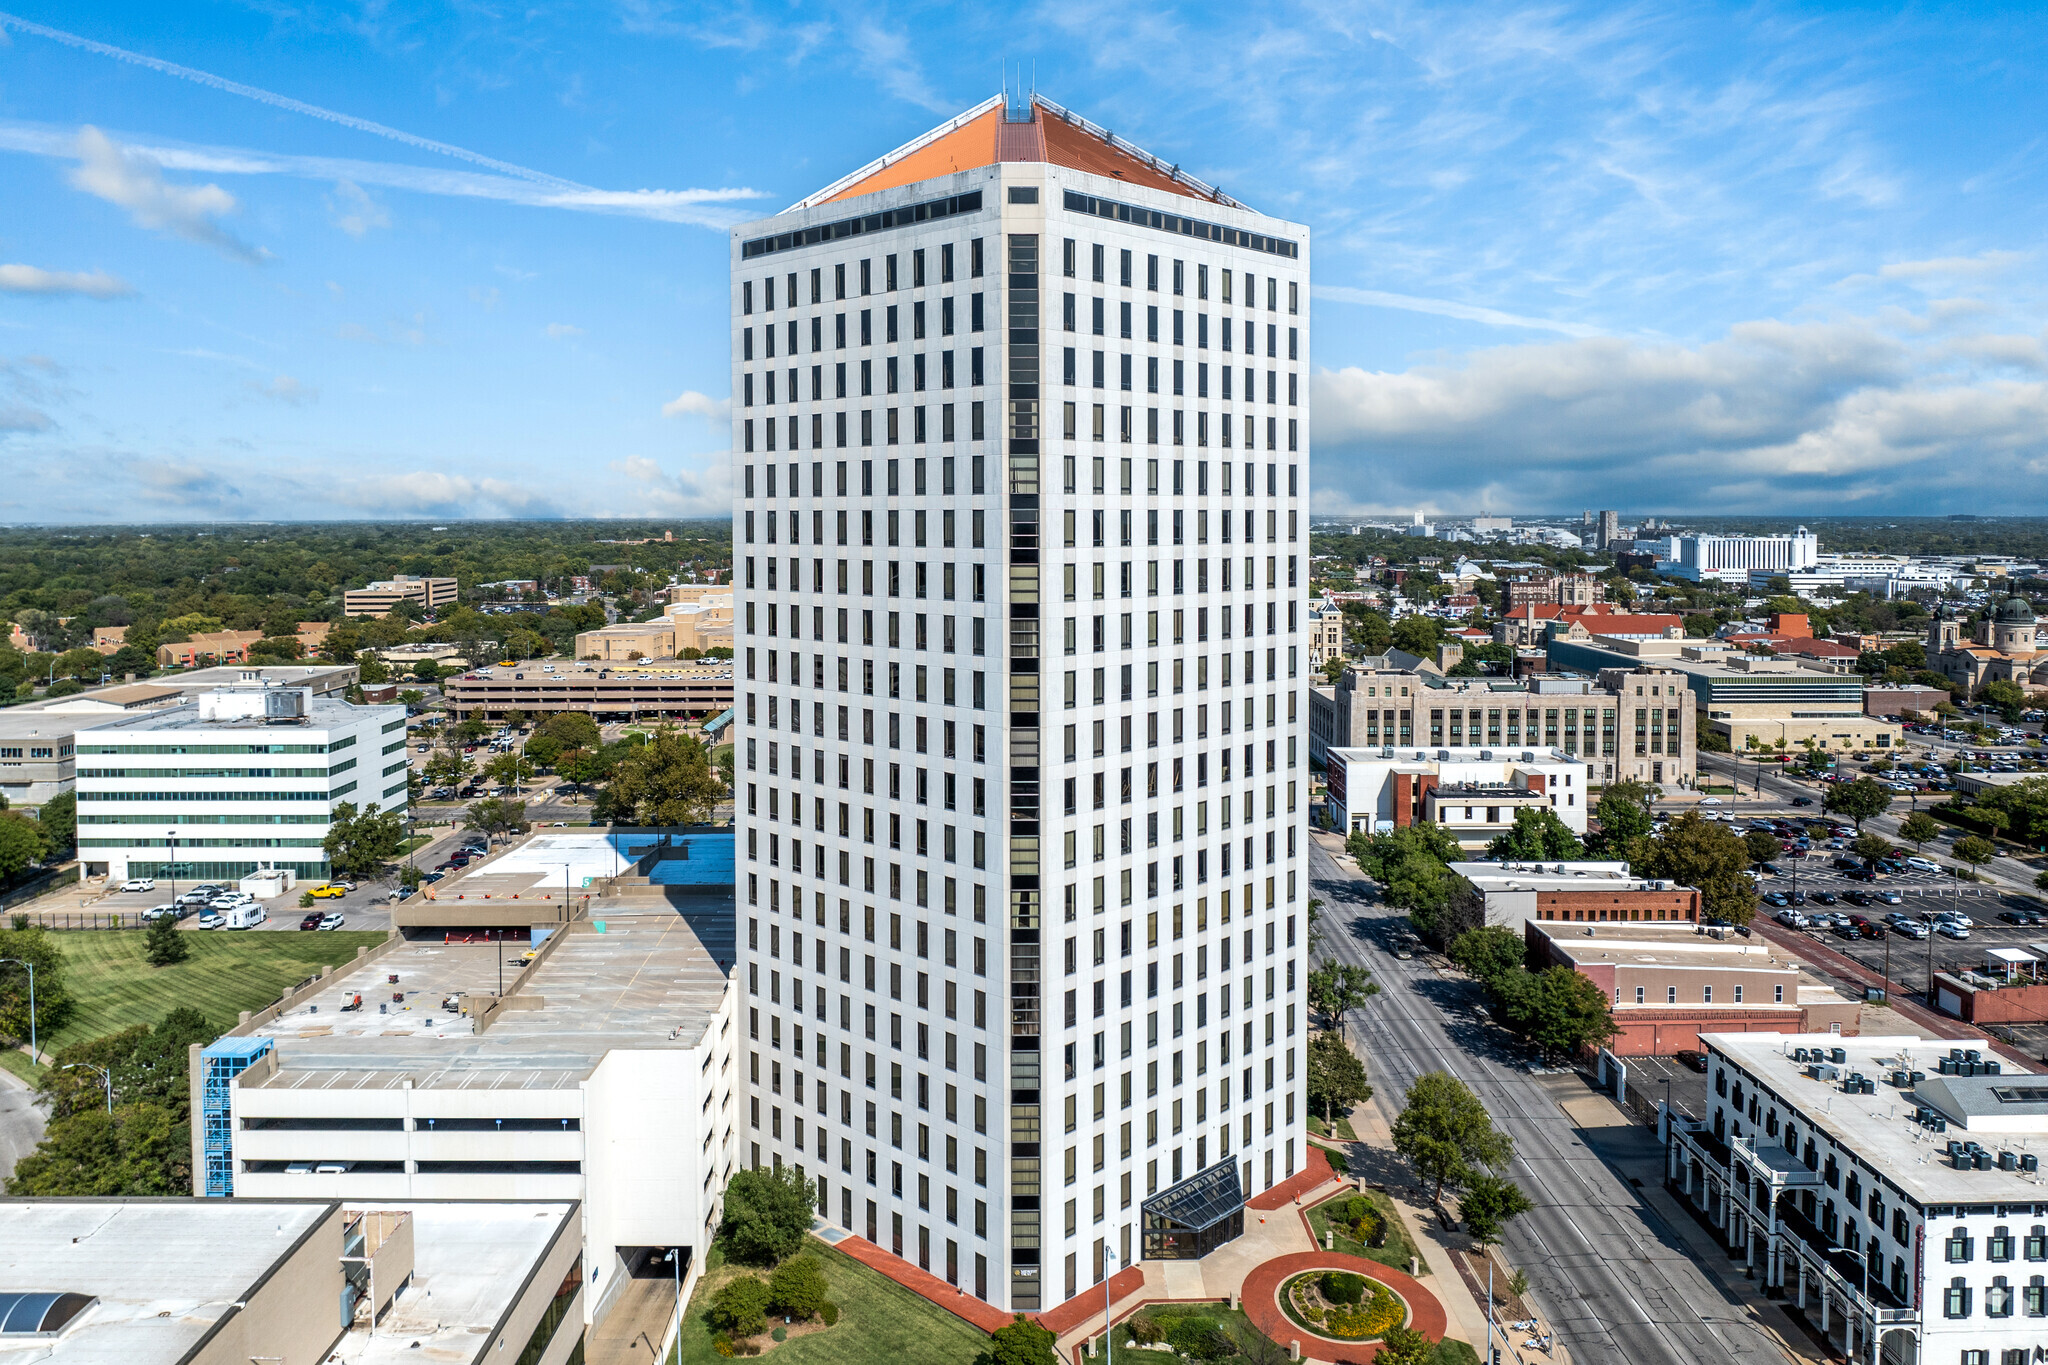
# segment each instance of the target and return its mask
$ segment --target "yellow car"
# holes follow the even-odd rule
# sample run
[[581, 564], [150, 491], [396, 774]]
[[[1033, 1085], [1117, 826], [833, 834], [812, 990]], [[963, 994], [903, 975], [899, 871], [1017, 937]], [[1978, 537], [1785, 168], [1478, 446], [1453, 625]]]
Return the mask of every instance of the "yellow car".
[[311, 889], [309, 893], [314, 899], [339, 898], [346, 895], [346, 890], [340, 886], [330, 885], [324, 885], [319, 887]]

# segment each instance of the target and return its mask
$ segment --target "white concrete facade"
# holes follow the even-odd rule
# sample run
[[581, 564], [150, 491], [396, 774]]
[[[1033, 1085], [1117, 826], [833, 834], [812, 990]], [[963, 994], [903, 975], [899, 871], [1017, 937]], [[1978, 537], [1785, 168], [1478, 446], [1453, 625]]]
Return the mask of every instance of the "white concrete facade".
[[[330, 870], [323, 846], [335, 808], [345, 803], [404, 815], [408, 805], [404, 706], [356, 706], [295, 688], [255, 687], [206, 692], [187, 704], [106, 720], [79, 734], [77, 743], [78, 857], [89, 868], [118, 881], [130, 877], [171, 877], [189, 881], [237, 879], [265, 865], [290, 870], [302, 878], [325, 878]], [[272, 720], [263, 708], [288, 693], [298, 694], [298, 716]]]
[[1556, 749], [1451, 747], [1427, 748], [1330, 748], [1326, 767], [1332, 821], [1340, 831], [1373, 833], [1427, 821], [1437, 823], [1467, 848], [1480, 848], [1513, 825], [1519, 809], [1547, 809], [1579, 836], [1587, 827], [1588, 763]]
[[[1010, 161], [797, 210], [736, 229], [733, 242], [740, 941], [756, 1120], [748, 1159], [797, 1164], [820, 1181], [822, 1213], [1003, 1308], [1047, 1308], [1098, 1280], [1103, 1248], [1130, 1262], [1144, 1197], [1226, 1159], [1253, 1193], [1298, 1168], [1305, 887], [1308, 261], [1305, 230], [1241, 208], [1038, 161]], [[946, 204], [946, 215], [806, 245], [748, 246], [771, 235], [920, 204]]]

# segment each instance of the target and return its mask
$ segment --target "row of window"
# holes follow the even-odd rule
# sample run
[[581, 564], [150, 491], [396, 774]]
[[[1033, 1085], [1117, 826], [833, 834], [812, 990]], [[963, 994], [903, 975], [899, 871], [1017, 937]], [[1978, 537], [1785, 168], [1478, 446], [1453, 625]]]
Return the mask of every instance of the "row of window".
[[[928, 423], [928, 407], [910, 406], [907, 434], [902, 409], [892, 406], [883, 410], [883, 445], [961, 440], [954, 418], [954, 403], [939, 405], [936, 437]], [[876, 445], [875, 410], [863, 409], [856, 414], [833, 412], [831, 444], [835, 449]], [[1245, 413], [1239, 425], [1230, 413], [1222, 413], [1213, 429], [1216, 447], [1259, 449], [1260, 434], [1257, 417]], [[780, 437], [792, 453], [802, 447], [805, 431], [804, 417], [792, 413], [785, 419], [761, 418], [759, 437], [762, 451], [776, 452]], [[1197, 411], [1191, 439], [1184, 409], [1172, 409], [1165, 444], [1205, 448], [1212, 445], [1211, 413]], [[1126, 445], [1138, 443], [1136, 409], [1126, 404], [1120, 408], [1117, 440]], [[1063, 404], [1062, 438], [1076, 442], [1082, 440], [1078, 404]], [[1105, 404], [1094, 404], [1088, 440], [1107, 442], [1109, 421]], [[1145, 410], [1144, 444], [1162, 445], [1161, 411], [1153, 406]], [[826, 413], [811, 413], [808, 425], [809, 449], [826, 448]], [[1264, 449], [1272, 453], [1282, 449], [1282, 425], [1277, 415], [1264, 418]], [[967, 440], [986, 440], [982, 402], [971, 402]], [[749, 417], [741, 422], [742, 451], [751, 455], [757, 449], [756, 419]], [[1285, 451], [1300, 450], [1300, 419], [1285, 418]], [[1293, 375], [1289, 375], [1288, 404], [1297, 407], [1298, 388]], [[743, 389], [747, 405], [752, 405], [751, 375]], [[858, 439], [853, 438], [849, 417], [857, 417]], [[1267, 402], [1276, 402], [1271, 384]]]
[[[958, 456], [909, 458], [883, 459], [879, 488], [873, 458], [857, 462], [835, 461], [829, 492], [826, 461], [811, 461], [809, 494], [801, 488], [802, 463], [787, 463], [786, 495], [790, 497], [853, 497], [857, 473], [857, 497], [929, 496], [932, 492], [949, 497], [958, 494]], [[1170, 478], [1170, 495], [1185, 496], [1191, 462], [1195, 496], [1211, 495], [1210, 462], [1152, 458], [1144, 461], [1144, 491], [1147, 496], [1162, 495], [1162, 474]], [[1257, 462], [1244, 462], [1242, 484], [1233, 488], [1234, 461], [1216, 462], [1216, 492], [1225, 497], [1257, 497], [1261, 492]], [[1135, 495], [1137, 464], [1128, 456], [1120, 459], [1119, 490], [1123, 496]], [[967, 457], [972, 495], [986, 494], [984, 455]], [[760, 466], [764, 496], [778, 497], [778, 475], [786, 466], [771, 461]], [[1099, 496], [1107, 493], [1107, 460], [1097, 455], [1092, 460], [1092, 492]], [[1267, 462], [1263, 481], [1265, 497], [1279, 497], [1280, 463]], [[1064, 492], [1076, 493], [1077, 457], [1069, 455], [1064, 458]], [[750, 499], [756, 496], [756, 466], [750, 463], [742, 468], [742, 495]], [[1299, 496], [1299, 465], [1286, 464], [1286, 497]], [[937, 472], [936, 489], [929, 475]], [[822, 531], [813, 538], [823, 544]]]
[[[1732, 987], [1732, 1003], [1745, 1004], [1745, 986], [1735, 983]], [[1666, 986], [1664, 1003], [1670, 1005], [1678, 1004], [1678, 986]], [[1633, 991], [1634, 1003], [1641, 1006], [1647, 1003], [1647, 989], [1643, 986], [1636, 986]], [[1701, 1004], [1715, 1004], [1713, 985], [1704, 985], [1702, 989]], [[1783, 1004], [1785, 997], [1785, 987], [1781, 984], [1773, 984], [1773, 1004]], [[1615, 986], [1614, 991], [1614, 1005], [1624, 1004], [1622, 986]], [[1663, 918], [1663, 911], [1658, 911], [1658, 917]]]

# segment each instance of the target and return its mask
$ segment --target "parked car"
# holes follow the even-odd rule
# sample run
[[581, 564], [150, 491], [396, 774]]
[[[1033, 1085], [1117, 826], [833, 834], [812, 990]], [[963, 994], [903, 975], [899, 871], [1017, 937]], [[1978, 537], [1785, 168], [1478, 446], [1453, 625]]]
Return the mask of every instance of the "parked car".
[[1999, 913], [1997, 917], [2001, 921], [2015, 925], [2026, 925], [2032, 922], [2024, 911], [2008, 910]]
[[1846, 903], [1860, 907], [1866, 907], [1874, 904], [1874, 897], [1868, 892], [1853, 889], [1843, 893], [1841, 899]]
[[1907, 867], [1919, 871], [1931, 873], [1939, 873], [1941, 869], [1940, 865], [1929, 859], [1918, 856], [1907, 857], [1905, 861]]
[[155, 906], [141, 912], [139, 918], [144, 922], [153, 922], [157, 919], [168, 916], [174, 920], [181, 920], [191, 912], [173, 903], [167, 903]]
[[122, 883], [118, 890], [124, 893], [153, 891], [155, 887], [154, 879], [145, 878], [131, 878]]
[[1895, 932], [1917, 941], [1928, 937], [1929, 931], [1926, 925], [1909, 919], [1901, 918], [1893, 922], [1892, 927]]
[[315, 899], [339, 898], [347, 894], [343, 886], [331, 883], [318, 887], [313, 888], [307, 893]]
[[1797, 910], [1787, 908], [1779, 911], [1773, 918], [1780, 924], [1793, 929], [1803, 929], [1807, 927], [1809, 922], [1804, 914]]
[[181, 905], [200, 907], [210, 906], [214, 897], [218, 892], [217, 888], [211, 889], [197, 889], [184, 893], [177, 898], [177, 903]]
[[1945, 937], [1955, 940], [1964, 940], [1969, 938], [1970, 930], [1968, 926], [1952, 921], [1943, 921], [1936, 925], [1936, 932]]
[[338, 930], [344, 926], [344, 916], [337, 912], [330, 912], [320, 918], [317, 926], [318, 930], [329, 931]]
[[1767, 876], [1775, 877], [1783, 875], [1781, 869], [1775, 864], [1771, 862], [1765, 862], [1760, 865], [1760, 870]]
[[1862, 935], [1858, 928], [1850, 924], [1838, 924], [1833, 927], [1832, 932], [1839, 938], [1850, 941], [1856, 941], [1861, 939]]
[[1809, 797], [1801, 796], [1792, 799], [1790, 804], [1795, 807], [1809, 807], [1815, 804], [1814, 799]]
[[436, 870], [422, 874], [421, 879], [422, 884], [431, 884], [443, 879], [446, 875], [445, 871]]
[[1789, 898], [1783, 893], [1774, 891], [1766, 893], [1760, 897], [1762, 903], [1776, 907], [1787, 907], [1790, 903]]
[[1893, 890], [1885, 889], [1875, 892], [1877, 900], [1885, 904], [1898, 905], [1904, 903], [1901, 894]]
[[1688, 1049], [1677, 1052], [1674, 1056], [1674, 1060], [1692, 1070], [1699, 1073], [1704, 1074], [1708, 1068], [1707, 1058], [1703, 1052]]
[[1739, 924], [1724, 918], [1715, 918], [1705, 922], [1704, 927], [1708, 929], [1718, 929], [1732, 931], [1744, 937], [1748, 937], [1752, 934], [1750, 928], [1745, 924]]
[[1706, 796], [1701, 798], [1698, 804], [1702, 806], [1718, 806], [1723, 804], [1722, 798], [1715, 796]]
[[1843, 876], [1850, 880], [1862, 882], [1875, 882], [1879, 874], [1874, 869], [1862, 867], [1844, 871]]
[[1833, 893], [1823, 890], [1810, 893], [1810, 898], [1813, 903], [1825, 906], [1831, 906], [1837, 904], [1837, 898]]
[[209, 910], [199, 916], [197, 923], [197, 928], [209, 930], [225, 928], [227, 921], [224, 915]]
[[307, 931], [316, 930], [320, 927], [322, 916], [320, 912], [316, 911], [303, 916], [299, 926], [300, 931]]

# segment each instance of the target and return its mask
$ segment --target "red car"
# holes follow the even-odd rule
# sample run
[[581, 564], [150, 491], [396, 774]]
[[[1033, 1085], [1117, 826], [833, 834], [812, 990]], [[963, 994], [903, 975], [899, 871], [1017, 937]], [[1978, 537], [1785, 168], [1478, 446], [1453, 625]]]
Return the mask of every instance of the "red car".
[[299, 926], [300, 930], [318, 930], [322, 917], [321, 912], [315, 911], [304, 916]]

